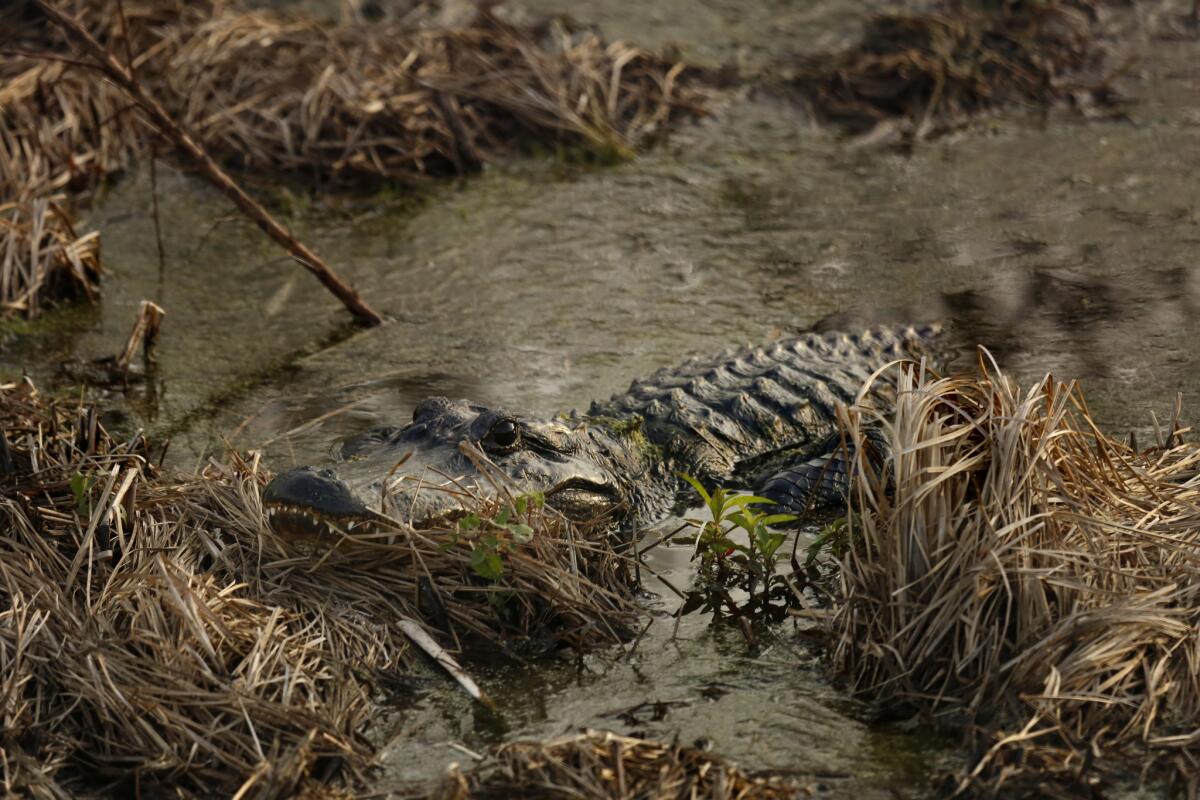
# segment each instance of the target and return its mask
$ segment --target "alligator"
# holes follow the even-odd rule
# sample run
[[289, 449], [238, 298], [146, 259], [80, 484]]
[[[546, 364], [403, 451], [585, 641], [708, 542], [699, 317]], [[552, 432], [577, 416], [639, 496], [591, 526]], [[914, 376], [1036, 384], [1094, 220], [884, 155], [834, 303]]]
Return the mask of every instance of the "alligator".
[[632, 383], [627, 391], [591, 405], [587, 412], [539, 418], [461, 400], [433, 397], [418, 402], [408, 425], [376, 427], [343, 442], [329, 466], [293, 468], [277, 475], [264, 490], [263, 501], [274, 529], [289, 538], [365, 532], [383, 523], [425, 525], [464, 512], [466, 498], [504, 488], [517, 493], [540, 492], [548, 505], [575, 521], [637, 524], [660, 520], [687, 495], [684, 473], [708, 485], [740, 486], [773, 500], [779, 512], [799, 514], [843, 501], [848, 482], [847, 453], [836, 430], [837, 404], [852, 404], [866, 381], [891, 361], [929, 357], [938, 327], [872, 328], [860, 334], [810, 333], [782, 338], [766, 346], [729, 349], [715, 358], [695, 358]]

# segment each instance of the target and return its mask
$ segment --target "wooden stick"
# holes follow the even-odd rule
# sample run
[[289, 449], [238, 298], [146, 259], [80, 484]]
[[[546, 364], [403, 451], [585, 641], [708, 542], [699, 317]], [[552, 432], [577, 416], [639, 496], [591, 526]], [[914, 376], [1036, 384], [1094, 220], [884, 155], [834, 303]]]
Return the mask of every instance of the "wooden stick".
[[154, 358], [152, 351], [160, 329], [165, 311], [162, 307], [151, 301], [143, 300], [140, 305], [138, 316], [123, 351], [116, 360], [116, 370], [127, 379], [132, 361], [139, 348], [142, 349], [144, 360], [149, 364]]
[[263, 207], [246, 193], [217, 163], [202, 146], [183, 129], [157, 100], [140, 86], [131, 72], [124, 66], [74, 18], [57, 9], [49, 0], [37, 0], [39, 7], [82, 46], [97, 61], [96, 65], [140, 106], [160, 133], [194, 161], [205, 176], [227, 196], [266, 233], [283, 247], [341, 301], [360, 323], [369, 326], [380, 324], [383, 318], [365, 303], [353, 288], [343, 280], [316, 254], [295, 238]]

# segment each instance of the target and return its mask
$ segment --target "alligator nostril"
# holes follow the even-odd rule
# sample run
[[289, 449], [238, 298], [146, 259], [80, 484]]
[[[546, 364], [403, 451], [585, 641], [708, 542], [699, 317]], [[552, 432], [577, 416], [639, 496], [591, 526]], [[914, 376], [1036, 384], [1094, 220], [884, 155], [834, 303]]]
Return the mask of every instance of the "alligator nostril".
[[327, 468], [323, 468], [316, 473], [323, 478], [334, 479], [336, 476], [335, 472], [331, 469]]
[[444, 412], [450, 405], [449, 398], [438, 396], [422, 399], [415, 407], [413, 413], [413, 422], [416, 422], [423, 418], [436, 415]]

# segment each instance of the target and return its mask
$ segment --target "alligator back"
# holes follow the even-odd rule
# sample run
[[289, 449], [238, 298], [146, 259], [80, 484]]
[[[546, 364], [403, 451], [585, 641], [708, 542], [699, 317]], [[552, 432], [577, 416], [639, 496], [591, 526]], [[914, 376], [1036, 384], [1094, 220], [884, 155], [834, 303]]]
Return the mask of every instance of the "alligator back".
[[646, 379], [635, 380], [627, 392], [590, 406], [591, 417], [627, 419], [640, 415], [648, 440], [662, 448], [674, 467], [710, 481], [726, 480], [748, 460], [761, 462], [774, 453], [788, 452], [790, 460], [811, 450], [813, 455], [836, 427], [837, 402], [852, 403], [869, 375], [893, 360], [931, 355], [931, 343], [941, 330], [935, 326], [899, 328], [873, 328], [859, 334], [815, 333], [783, 338], [764, 346], [728, 350], [714, 358], [693, 358], [673, 368], [661, 369]]

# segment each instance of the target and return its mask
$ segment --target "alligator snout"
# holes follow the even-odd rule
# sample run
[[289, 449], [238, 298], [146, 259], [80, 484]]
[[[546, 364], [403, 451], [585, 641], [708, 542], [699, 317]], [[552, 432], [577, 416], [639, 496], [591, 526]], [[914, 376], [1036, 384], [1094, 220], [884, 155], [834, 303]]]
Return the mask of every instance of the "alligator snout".
[[301, 467], [280, 473], [268, 485], [263, 493], [262, 500], [273, 529], [281, 535], [290, 538], [306, 538], [332, 534], [335, 528], [348, 532], [376, 517], [331, 470]]

